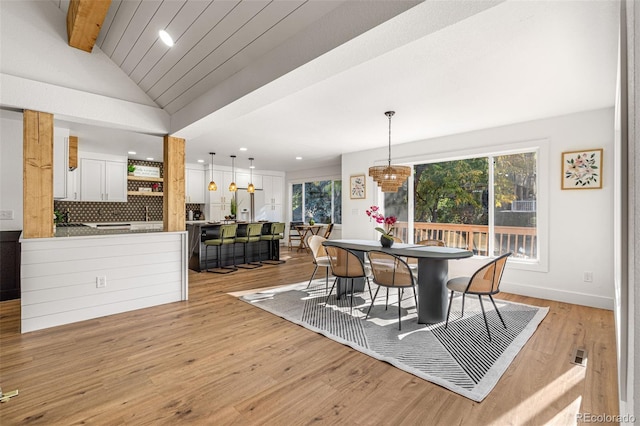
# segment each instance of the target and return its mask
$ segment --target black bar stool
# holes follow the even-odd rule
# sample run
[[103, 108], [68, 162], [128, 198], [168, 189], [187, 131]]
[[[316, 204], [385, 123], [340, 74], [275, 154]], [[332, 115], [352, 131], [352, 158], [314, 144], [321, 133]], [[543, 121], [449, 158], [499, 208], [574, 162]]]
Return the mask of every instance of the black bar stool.
[[[220, 226], [220, 231], [218, 238], [204, 241], [206, 247], [205, 252], [207, 272], [222, 273], [228, 273], [236, 271], [238, 269], [235, 265], [235, 249], [234, 249], [236, 238], [237, 224], [226, 224]], [[221, 260], [222, 246], [231, 244], [232, 250], [232, 266], [225, 266], [221, 267]], [[210, 246], [218, 247], [217, 248], [216, 268], [212, 270], [209, 269], [209, 263], [208, 250]]]
[[279, 252], [279, 250], [276, 250], [280, 240], [284, 238], [285, 223], [281, 222], [276, 222], [271, 224], [270, 232], [269, 234], [261, 235], [260, 240], [269, 242], [268, 251], [268, 255], [269, 259], [261, 262], [264, 264], [278, 264], [285, 263], [285, 261], [279, 259], [274, 252]]
[[261, 223], [252, 223], [247, 225], [246, 230], [246, 235], [244, 236], [234, 238], [236, 243], [242, 243], [244, 247], [243, 260], [243, 264], [237, 265], [240, 268], [248, 269], [252, 269], [257, 268], [263, 266], [262, 264], [255, 262], [247, 262], [247, 244], [250, 243], [260, 242], [261, 239], [262, 225]]

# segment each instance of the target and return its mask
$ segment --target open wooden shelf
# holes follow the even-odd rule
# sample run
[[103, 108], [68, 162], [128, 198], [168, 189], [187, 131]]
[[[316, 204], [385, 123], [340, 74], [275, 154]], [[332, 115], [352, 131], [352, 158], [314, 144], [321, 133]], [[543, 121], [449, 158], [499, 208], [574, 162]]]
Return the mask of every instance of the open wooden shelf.
[[131, 191], [127, 191], [128, 196], [129, 195], [144, 196], [163, 196], [163, 192], [151, 192]]
[[137, 181], [156, 182], [163, 182], [163, 178], [146, 177], [132, 176], [127, 176], [127, 179], [130, 181]]

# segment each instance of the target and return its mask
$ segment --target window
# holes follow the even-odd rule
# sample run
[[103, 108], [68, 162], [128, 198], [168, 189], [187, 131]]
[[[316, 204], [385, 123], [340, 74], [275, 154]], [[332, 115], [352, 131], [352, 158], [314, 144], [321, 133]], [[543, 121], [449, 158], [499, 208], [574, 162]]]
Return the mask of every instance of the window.
[[294, 184], [292, 186], [292, 221], [297, 222], [307, 222], [311, 219], [318, 223], [341, 223], [341, 210], [342, 186], [340, 180], [323, 180]]
[[513, 154], [485, 156], [451, 161], [433, 162], [414, 165], [413, 194], [408, 193], [408, 181], [395, 193], [384, 193], [385, 213], [396, 215], [399, 221], [397, 229], [401, 238], [407, 242], [433, 238], [443, 240], [447, 246], [468, 249], [481, 256], [496, 256], [511, 251], [515, 257], [525, 260], [538, 260], [537, 199], [537, 151], [529, 151]]

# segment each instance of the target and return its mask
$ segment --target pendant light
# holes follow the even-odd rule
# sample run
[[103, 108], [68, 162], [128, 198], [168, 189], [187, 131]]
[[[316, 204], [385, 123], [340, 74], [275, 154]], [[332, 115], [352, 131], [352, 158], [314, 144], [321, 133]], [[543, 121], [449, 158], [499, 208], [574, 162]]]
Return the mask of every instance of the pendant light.
[[217, 191], [217, 186], [213, 178], [214, 168], [214, 157], [215, 153], [214, 152], [210, 152], [211, 158], [211, 170], [210, 175], [211, 177], [210, 182], [208, 186], [208, 190], [211, 191]]
[[411, 174], [411, 167], [407, 166], [391, 165], [391, 119], [395, 113], [394, 111], [388, 111], [384, 113], [389, 118], [389, 134], [388, 157], [388, 164], [385, 166], [373, 166], [369, 168], [369, 174], [382, 190], [382, 192], [397, 192], [398, 189]]
[[229, 191], [232, 192], [236, 192], [237, 190], [237, 186], [235, 182], [235, 160], [236, 156], [235, 155], [231, 155], [232, 163], [232, 181], [230, 185], [229, 186]]
[[253, 183], [252, 182], [252, 173], [254, 166], [253, 167], [253, 162], [254, 158], [249, 158], [250, 162], [250, 178], [249, 183], [247, 188], [247, 192], [250, 193], [254, 193], [255, 191], [255, 187]]

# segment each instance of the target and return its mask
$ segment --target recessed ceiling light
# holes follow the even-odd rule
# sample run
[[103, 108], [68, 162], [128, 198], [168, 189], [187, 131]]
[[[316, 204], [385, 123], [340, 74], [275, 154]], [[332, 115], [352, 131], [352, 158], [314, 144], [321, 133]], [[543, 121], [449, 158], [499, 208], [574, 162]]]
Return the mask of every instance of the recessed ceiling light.
[[303, 159], [302, 158], [301, 156], [298, 156], [294, 159], [299, 160]]
[[152, 161], [155, 159], [152, 157], [147, 157], [146, 160], [148, 161]]
[[128, 151], [128, 154], [131, 155], [136, 155], [136, 152], [134, 151]]
[[204, 163], [204, 160], [200, 159], [198, 159], [197, 162], [200, 163]]
[[159, 32], [159, 36], [160, 38], [167, 46], [172, 47], [174, 44], [174, 42], [171, 36], [164, 30], [160, 30]]
[[238, 150], [243, 151], [247, 151], [247, 148], [243, 147], [242, 147]]

